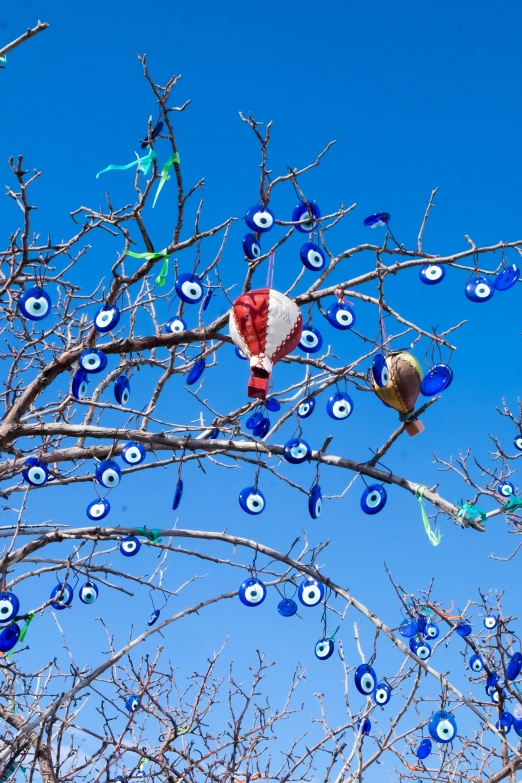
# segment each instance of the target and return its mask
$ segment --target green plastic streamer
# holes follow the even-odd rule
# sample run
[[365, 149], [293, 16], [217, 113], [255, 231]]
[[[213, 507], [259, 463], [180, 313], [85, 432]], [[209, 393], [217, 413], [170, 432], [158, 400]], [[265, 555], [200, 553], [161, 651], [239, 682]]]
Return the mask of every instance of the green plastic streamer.
[[161, 538], [160, 535], [161, 529], [150, 529], [150, 530], [145, 527], [135, 528], [138, 532], [152, 542], [161, 542]]
[[136, 253], [129, 250], [126, 251], [126, 255], [128, 255], [134, 258], [150, 260], [160, 258], [168, 258], [169, 257], [167, 252], [165, 248], [163, 251], [158, 252], [154, 252]]
[[482, 521], [486, 520], [486, 513], [484, 510], [469, 503], [465, 503], [460, 506], [457, 514], [457, 518], [463, 519], [467, 521]]
[[29, 627], [35, 616], [34, 612], [29, 612], [24, 627], [20, 633], [19, 642], [23, 642], [26, 636], [29, 629]]
[[163, 166], [160, 179], [153, 203], [153, 207], [154, 209], [159, 194], [163, 187], [166, 181], [170, 179], [169, 169], [173, 166], [174, 163], [180, 163], [180, 158], [177, 152], [173, 154]]
[[430, 543], [434, 546], [438, 546], [440, 544], [442, 536], [439, 530], [432, 530], [430, 524], [423, 502], [423, 498], [426, 487], [422, 486], [418, 486], [415, 493], [420, 505], [423, 524]]
[[96, 178], [97, 178], [102, 174], [112, 170], [125, 170], [137, 166], [139, 171], [146, 175], [156, 157], [154, 150], [151, 148], [147, 154], [141, 158], [136, 153], [137, 160], [125, 165], [110, 165], [103, 170], [97, 173]]
[[515, 510], [522, 506], [522, 498], [514, 496], [515, 495], [510, 495], [507, 502], [504, 506], [504, 509]]
[[146, 758], [144, 758], [140, 760], [139, 765], [139, 769], [140, 771], [145, 767], [148, 762], [149, 764], [150, 759]]
[[164, 261], [161, 269], [158, 275], [155, 280], [156, 285], [161, 287], [165, 284], [168, 272], [169, 262], [168, 256]]
[[0, 57], [0, 63], [7, 65], [7, 56], [3, 56], [5, 57]]

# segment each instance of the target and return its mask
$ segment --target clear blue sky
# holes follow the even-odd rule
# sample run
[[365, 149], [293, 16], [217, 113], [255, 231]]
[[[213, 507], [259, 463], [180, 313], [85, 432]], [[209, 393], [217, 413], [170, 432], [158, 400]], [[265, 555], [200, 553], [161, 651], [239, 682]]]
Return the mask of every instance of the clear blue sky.
[[[307, 192], [328, 210], [357, 201], [358, 207], [335, 236], [335, 252], [368, 239], [361, 218], [380, 209], [391, 211], [395, 236], [412, 246], [432, 187], [441, 188], [425, 240], [427, 251], [444, 253], [465, 248], [464, 233], [481, 245], [520, 238], [521, 112], [518, 97], [521, 74], [519, 49], [522, 9], [516, 2], [362, 2], [335, 0], [327, 5], [304, 0], [300, 3], [142, 3], [134, 0], [82, 3], [19, 1], [0, 10], [0, 42], [8, 42], [41, 17], [51, 28], [9, 56], [9, 68], [1, 73], [2, 119], [0, 166], [2, 184], [11, 182], [6, 158], [23, 153], [26, 165], [45, 172], [32, 197], [40, 206], [35, 221], [40, 231], [65, 238], [73, 229], [67, 213], [81, 205], [98, 206], [107, 188], [118, 206], [133, 199], [131, 173], [113, 173], [96, 180], [95, 173], [111, 163], [129, 163], [155, 109], [134, 54], [148, 52], [151, 72], [160, 83], [176, 72], [184, 75], [173, 99], [179, 104], [190, 98], [193, 104], [177, 122], [177, 135], [186, 183], [206, 177], [204, 225], [242, 214], [257, 199], [258, 146], [238, 117], [239, 110], [274, 124], [271, 160], [275, 173], [310, 162], [331, 138], [339, 141], [319, 170], [306, 179]], [[412, 592], [436, 577], [436, 598], [464, 604], [478, 588], [505, 588], [508, 608], [518, 599], [517, 565], [487, 561], [489, 553], [506, 554], [515, 546], [501, 517], [490, 523], [484, 536], [443, 523], [443, 543], [434, 550], [425, 537], [416, 500], [391, 487], [386, 509], [373, 519], [359, 512], [360, 480], [345, 501], [330, 501], [317, 523], [308, 518], [305, 498], [271, 480], [262, 481], [269, 508], [256, 520], [240, 511], [236, 494], [252, 480], [247, 471], [204, 476], [193, 466], [184, 473], [186, 489], [179, 515], [179, 526], [230, 530], [284, 548], [305, 526], [313, 543], [330, 537], [334, 542], [325, 558], [329, 573], [393, 626], [399, 614], [382, 568], [385, 560], [400, 583]], [[440, 493], [452, 501], [466, 496], [464, 485], [430, 465], [433, 451], [445, 459], [470, 446], [485, 461], [492, 431], [510, 445], [515, 432], [493, 411], [503, 394], [513, 406], [519, 393], [520, 335], [519, 286], [480, 307], [464, 299], [465, 273], [452, 270], [440, 287], [422, 287], [415, 272], [398, 277], [389, 287], [390, 303], [427, 328], [469, 319], [457, 337], [453, 386], [425, 418], [426, 431], [413, 441], [404, 436], [384, 461], [397, 473], [427, 484], [440, 480]], [[194, 667], [194, 646], [203, 658], [230, 634], [230, 653], [248, 664], [259, 647], [281, 662], [276, 680], [281, 686], [297, 659], [309, 668], [308, 690], [335, 692], [342, 674], [336, 659], [318, 663], [312, 647], [321, 634], [319, 612], [302, 620], [281, 620], [272, 595], [259, 610], [243, 610], [238, 602], [169, 632], [167, 645], [180, 666]], [[369, 447], [377, 448], [396, 425], [396, 417], [367, 395], [355, 395], [355, 412], [348, 422], [334, 423], [321, 408], [304, 426], [305, 436], [315, 448], [333, 433], [332, 453], [366, 459]], [[170, 524], [174, 472], [149, 472], [111, 496], [113, 524]], [[45, 490], [33, 504], [31, 518], [82, 524], [92, 490], [85, 484], [63, 491]], [[244, 366], [231, 359], [207, 379], [206, 392], [215, 405], [223, 411], [243, 400]], [[76, 279], [87, 284], [108, 271], [119, 247], [99, 239]], [[157, 248], [163, 247], [171, 233], [174, 204], [167, 186], [150, 221]], [[232, 282], [244, 274], [239, 245], [244, 225], [235, 225], [224, 261], [225, 280]], [[234, 584], [234, 575], [221, 569], [177, 601], [179, 605]], [[96, 607], [124, 639], [123, 596], [101, 596]], [[197, 411], [177, 379], [168, 402], [177, 422]], [[351, 478], [340, 471], [322, 471], [323, 491], [338, 494]], [[275, 283], [283, 284], [299, 264], [288, 252], [278, 258]], [[91, 611], [80, 605], [64, 619], [81, 660], [78, 613]], [[0, 225], [3, 241], [19, 220], [14, 207], [3, 202]], [[148, 615], [148, 597], [128, 604], [128, 618], [139, 623]], [[357, 257], [343, 266], [341, 276], [372, 266], [371, 257]], [[194, 563], [174, 564], [170, 577], [176, 584], [194, 569]], [[354, 661], [351, 612], [340, 633]], [[458, 671], [461, 658], [442, 652], [438, 668]], [[146, 552], [129, 566], [150, 571], [153, 561]], [[289, 214], [294, 204], [289, 190], [276, 203]], [[307, 474], [311, 483], [313, 468], [288, 466], [288, 474]], [[231, 390], [225, 379], [233, 368], [238, 381]], [[38, 588], [46, 592], [54, 585], [50, 578]], [[142, 403], [148, 391], [137, 387]]]

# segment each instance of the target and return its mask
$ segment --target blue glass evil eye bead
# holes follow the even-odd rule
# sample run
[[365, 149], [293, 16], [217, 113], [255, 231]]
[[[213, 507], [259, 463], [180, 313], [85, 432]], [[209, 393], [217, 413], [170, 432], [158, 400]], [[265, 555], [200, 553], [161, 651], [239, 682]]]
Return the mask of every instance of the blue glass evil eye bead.
[[239, 495], [239, 503], [242, 509], [247, 513], [251, 515], [258, 515], [264, 511], [266, 503], [263, 493], [256, 487], [251, 486], [243, 489]]
[[307, 460], [311, 453], [310, 445], [302, 438], [293, 438], [284, 445], [283, 455], [286, 461], [292, 464], [300, 464]]
[[235, 353], [238, 358], [242, 360], [248, 360], [248, 358], [236, 345], [235, 349]]
[[121, 470], [118, 464], [113, 459], [107, 459], [102, 461], [96, 466], [95, 476], [98, 483], [107, 488], [113, 488], [119, 484], [121, 477]]
[[124, 375], [120, 375], [116, 380], [114, 386], [114, 395], [117, 402], [121, 405], [126, 405], [130, 398], [130, 383], [128, 378]]
[[472, 631], [472, 627], [469, 623], [461, 622], [456, 627], [455, 631], [459, 636], [464, 637], [470, 635]]
[[271, 398], [266, 399], [265, 404], [266, 409], [272, 412], [276, 412], [280, 410], [281, 409], [281, 405], [279, 401], [274, 397], [269, 397]]
[[427, 624], [427, 620], [425, 615], [421, 612], [416, 617], [416, 619], [418, 627], [418, 632], [420, 635], [424, 635], [426, 630]]
[[261, 421], [253, 428], [252, 432], [255, 437], [264, 437], [268, 433], [270, 426], [270, 420], [266, 417], [262, 417]]
[[151, 614], [148, 619], [147, 624], [150, 628], [151, 627], [155, 624], [158, 619], [160, 615], [160, 611], [159, 609], [155, 609]]
[[72, 395], [75, 399], [80, 400], [84, 398], [87, 392], [88, 379], [88, 375], [85, 370], [79, 369], [74, 374], [71, 387], [71, 391]]
[[495, 287], [488, 278], [482, 275], [476, 275], [470, 279], [465, 288], [465, 295], [471, 302], [480, 303], [485, 302], [492, 298], [495, 291]]
[[202, 311], [206, 311], [210, 305], [213, 296], [213, 292], [212, 289], [209, 289], [203, 301], [202, 310]]
[[514, 445], [515, 447], [518, 451], [522, 451], [522, 434], [520, 434], [515, 437], [514, 441]]
[[186, 382], [187, 385], [193, 385], [199, 380], [205, 369], [205, 359], [201, 358], [196, 361], [187, 375]]
[[488, 675], [485, 688], [487, 695], [491, 696], [494, 691], [495, 690], [499, 680], [499, 676], [497, 672], [493, 671]]
[[294, 600], [285, 598], [280, 601], [278, 605], [278, 612], [281, 616], [286, 617], [292, 616], [297, 613], [297, 605]]
[[138, 697], [134, 695], [130, 695], [125, 702], [125, 706], [128, 711], [132, 713], [138, 709], [140, 705], [140, 701]]
[[433, 715], [429, 721], [428, 728], [430, 735], [435, 741], [442, 744], [446, 744], [452, 741], [457, 736], [457, 726], [454, 717], [449, 713], [443, 710], [440, 710]]
[[382, 354], [378, 354], [373, 358], [372, 369], [372, 373], [374, 381], [379, 388], [384, 388], [388, 385], [389, 379], [389, 372], [385, 358]]
[[245, 221], [248, 227], [253, 231], [257, 233], [264, 233], [272, 229], [274, 225], [274, 215], [270, 209], [261, 205], [255, 205], [249, 209], [245, 215]]
[[432, 748], [432, 744], [431, 740], [427, 739], [423, 739], [418, 746], [415, 752], [416, 756], [421, 760], [426, 759], [430, 755]]
[[166, 333], [178, 333], [187, 330], [187, 325], [184, 319], [178, 316], [175, 316], [166, 323], [163, 328]]
[[97, 585], [93, 582], [87, 581], [79, 590], [78, 594], [81, 602], [85, 604], [92, 604], [97, 600], [99, 592]]
[[366, 227], [375, 228], [387, 225], [389, 223], [391, 216], [388, 212], [381, 212], [371, 215], [364, 219], [363, 223]]
[[11, 592], [0, 592], [0, 622], [1, 624], [12, 621], [18, 615], [20, 608], [20, 604], [19, 600], [15, 594]]
[[189, 304], [195, 304], [200, 302], [203, 297], [203, 287], [200, 278], [196, 275], [192, 273], [182, 273], [175, 279], [175, 289], [181, 300]]
[[354, 682], [357, 689], [363, 695], [369, 696], [373, 694], [375, 690], [377, 682], [377, 678], [374, 669], [367, 664], [362, 664], [355, 669], [354, 678]]
[[146, 456], [146, 450], [141, 443], [130, 441], [123, 447], [121, 455], [123, 461], [130, 465], [136, 465], [142, 463]]
[[96, 330], [101, 333], [105, 333], [110, 331], [116, 327], [120, 320], [120, 312], [116, 305], [104, 305], [95, 313], [93, 324]]
[[89, 519], [96, 521], [105, 518], [109, 514], [110, 510], [110, 505], [109, 501], [105, 498], [98, 498], [93, 501], [87, 506], [86, 513]]
[[245, 424], [246, 428], [253, 430], [260, 424], [264, 417], [262, 413], [258, 411], [251, 414], [247, 420]]
[[67, 583], [60, 584], [59, 582], [53, 589], [50, 595], [50, 599], [53, 600], [52, 608], [56, 610], [62, 610], [71, 604], [74, 596], [73, 588]]
[[51, 309], [52, 304], [49, 296], [45, 290], [38, 286], [34, 286], [26, 290], [21, 296], [18, 301], [18, 307], [21, 314], [26, 318], [33, 321], [39, 321], [47, 317]]
[[371, 722], [368, 718], [364, 718], [364, 719], [356, 724], [356, 728], [357, 732], [363, 734], [361, 735], [366, 735], [370, 733], [371, 729]]
[[34, 457], [30, 457], [25, 462], [22, 474], [26, 482], [27, 482], [33, 486], [43, 486], [48, 480], [48, 469], [45, 463], [39, 459]]
[[175, 510], [179, 507], [182, 498], [183, 490], [183, 482], [180, 477], [177, 482], [174, 494], [172, 509]]
[[11, 623], [0, 632], [0, 651], [4, 653], [11, 651], [14, 648], [18, 641], [20, 636], [20, 626], [16, 623]]
[[323, 638], [316, 643], [315, 648], [315, 653], [316, 657], [320, 660], [326, 660], [332, 656], [335, 647], [333, 639], [329, 638]]
[[88, 348], [81, 353], [79, 357], [79, 362], [80, 368], [84, 370], [85, 372], [94, 374], [102, 372], [107, 367], [107, 357], [100, 349], [92, 348]]
[[317, 605], [324, 599], [324, 587], [322, 583], [313, 578], [306, 578], [300, 585], [298, 591], [298, 598], [301, 604], [307, 607], [312, 607]]
[[493, 614], [489, 614], [483, 618], [483, 623], [484, 627], [488, 630], [492, 630], [496, 628], [498, 624], [498, 617]]
[[427, 371], [420, 385], [420, 391], [423, 396], [430, 397], [435, 395], [445, 390], [451, 383], [453, 379], [453, 373], [450, 367], [444, 364], [436, 364]]
[[403, 621], [399, 627], [399, 631], [402, 636], [406, 638], [411, 638], [415, 636], [418, 632], [418, 624], [416, 620], [412, 618]]
[[297, 413], [300, 418], [308, 418], [313, 412], [316, 403], [315, 398], [307, 398], [298, 406]]
[[482, 658], [479, 654], [475, 654], [470, 657], [469, 662], [469, 667], [473, 672], [478, 673], [484, 670], [484, 662]]
[[433, 264], [428, 264], [421, 267], [419, 274], [419, 277], [422, 282], [427, 285], [435, 285], [443, 281], [446, 274], [446, 270], [444, 266]]
[[323, 343], [323, 339], [319, 331], [310, 324], [308, 324], [303, 327], [300, 340], [298, 347], [306, 353], [316, 353], [321, 350]]
[[428, 623], [425, 632], [425, 636], [429, 639], [435, 640], [439, 637], [440, 631], [437, 625], [433, 623]]
[[254, 260], [261, 256], [262, 253], [260, 244], [256, 237], [252, 233], [248, 233], [243, 237], [242, 244], [244, 253], [246, 257], [250, 260]]
[[509, 729], [513, 725], [514, 717], [511, 713], [507, 711], [503, 711], [499, 717], [499, 723], [501, 727]]
[[[293, 210], [292, 217], [292, 222], [299, 223], [295, 227], [298, 232], [305, 233], [309, 233], [316, 227], [316, 222], [321, 216], [321, 212], [319, 207], [314, 200], [313, 202], [301, 203]], [[310, 216], [311, 213], [312, 219]]]
[[375, 690], [373, 693], [373, 698], [374, 702], [378, 705], [383, 706], [389, 702], [391, 698], [391, 689], [387, 683], [382, 681], [377, 684]]
[[[512, 681], [518, 678], [522, 670], [522, 654], [519, 652], [515, 652], [509, 661], [506, 667], [506, 676], [507, 680]], [[1, 617], [1, 593], [0, 595], [0, 619]]]
[[426, 660], [430, 658], [432, 653], [431, 646], [427, 642], [423, 641], [418, 641], [414, 639], [410, 639], [410, 649], [418, 658], [422, 660]]
[[325, 255], [322, 249], [317, 244], [310, 242], [303, 244], [300, 250], [300, 258], [304, 266], [309, 269], [316, 272], [324, 270], [326, 264]]
[[239, 589], [239, 600], [246, 606], [251, 607], [258, 606], [265, 600], [267, 591], [265, 586], [258, 578], [249, 578], [243, 582]]
[[329, 416], [335, 420], [343, 420], [348, 418], [351, 414], [353, 410], [353, 402], [349, 395], [345, 393], [338, 392], [330, 397], [327, 403], [326, 409]]
[[371, 515], [378, 513], [383, 509], [387, 501], [387, 494], [384, 486], [377, 484], [372, 484], [366, 488], [361, 497], [360, 506], [364, 513]]
[[312, 519], [318, 519], [321, 514], [322, 508], [322, 494], [321, 487], [317, 484], [315, 484], [310, 491], [308, 501], [308, 505], [309, 513]]
[[495, 279], [495, 289], [499, 291], [504, 291], [513, 287], [519, 279], [520, 275], [520, 269], [514, 264], [512, 264], [500, 270]]
[[356, 320], [356, 316], [352, 307], [344, 302], [336, 302], [326, 309], [326, 316], [329, 323], [335, 328], [341, 330], [346, 330], [351, 329], [355, 324]]
[[499, 482], [496, 488], [497, 493], [504, 497], [509, 497], [514, 494], [515, 489], [513, 484], [506, 480], [504, 480]]
[[119, 549], [121, 554], [126, 557], [132, 557], [138, 554], [141, 548], [141, 544], [138, 538], [134, 536], [127, 536], [120, 542]]

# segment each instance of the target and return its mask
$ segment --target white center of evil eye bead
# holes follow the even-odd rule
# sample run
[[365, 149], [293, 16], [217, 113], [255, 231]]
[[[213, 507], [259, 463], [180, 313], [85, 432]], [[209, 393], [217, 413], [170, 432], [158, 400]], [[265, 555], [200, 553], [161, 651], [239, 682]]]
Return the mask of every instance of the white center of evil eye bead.
[[380, 493], [376, 491], [372, 491], [368, 496], [366, 500], [367, 507], [373, 508], [377, 507], [381, 502], [382, 499]]
[[472, 669], [476, 672], [480, 672], [482, 669], [483, 668], [481, 663], [479, 660], [475, 660], [472, 665]]
[[196, 301], [202, 297], [202, 291], [201, 287], [198, 282], [192, 281], [185, 281], [181, 286], [183, 292], [187, 298]]
[[87, 381], [83, 381], [80, 386], [78, 390], [78, 395], [79, 399], [82, 399], [85, 395], [87, 391], [88, 386]]
[[350, 404], [346, 399], [336, 401], [332, 407], [332, 411], [335, 417], [339, 419], [347, 418], [350, 414], [352, 409]]
[[34, 466], [29, 469], [27, 474], [29, 479], [32, 484], [37, 485], [41, 485], [46, 483], [47, 477], [46, 473], [43, 468], [38, 466]]
[[389, 699], [389, 692], [387, 688], [383, 687], [378, 687], [375, 692], [374, 699], [377, 704], [385, 704]]
[[169, 330], [173, 333], [177, 333], [185, 330], [186, 326], [185, 328], [184, 322], [179, 319], [174, 319], [169, 325]]
[[304, 458], [307, 454], [307, 447], [302, 444], [297, 444], [290, 449], [291, 456], [296, 459], [300, 459]]
[[124, 389], [124, 390], [121, 396], [121, 402], [122, 404], [126, 404], [128, 401], [130, 397], [130, 393], [129, 393], [128, 389]]
[[25, 302], [25, 307], [27, 311], [30, 315], [36, 316], [40, 318], [47, 314], [49, 308], [49, 304], [46, 298], [42, 296], [43, 297], [29, 297]]
[[274, 221], [272, 216], [269, 212], [265, 211], [260, 211], [253, 215], [252, 219], [255, 225], [260, 228], [266, 230], [272, 226]]
[[312, 607], [320, 603], [324, 594], [324, 590], [319, 583], [314, 583], [310, 584], [304, 584], [299, 592], [299, 598], [304, 605]]
[[254, 604], [261, 602], [263, 599], [265, 594], [265, 590], [264, 586], [259, 583], [246, 587], [245, 594], [245, 598], [249, 603]]
[[85, 355], [82, 359], [82, 364], [86, 369], [91, 371], [99, 368], [101, 364], [101, 360], [99, 356], [95, 353], [90, 353]]
[[[64, 585], [62, 590], [58, 591], [57, 594], [54, 598], [55, 603], [59, 604], [63, 604], [67, 605], [71, 601], [73, 596], [72, 593], [72, 589], [68, 584]], [[61, 592], [61, 598], [57, 596]]]
[[486, 628], [491, 629], [495, 628], [497, 621], [495, 617], [491, 616], [487, 616], [484, 621], [484, 624]]
[[429, 658], [431, 654], [431, 648], [426, 644], [420, 644], [416, 646], [414, 652], [421, 660], [425, 660]]
[[430, 638], [436, 638], [438, 635], [438, 630], [435, 626], [431, 625], [433, 626], [428, 626], [427, 631], [427, 636]]
[[381, 387], [383, 388], [387, 386], [389, 381], [389, 371], [387, 367], [386, 366], [382, 368], [381, 375]]
[[160, 613], [160, 610], [154, 610], [149, 617], [148, 621], [148, 625], [151, 626], [156, 622], [159, 617]]
[[261, 248], [260, 247], [257, 243], [253, 242], [252, 243], [251, 248], [251, 252], [254, 257], [256, 257], [260, 256], [261, 252]]
[[519, 437], [515, 438], [514, 443], [515, 447], [519, 450], [522, 451], [522, 436], [517, 436]]
[[15, 614], [13, 605], [10, 601], [6, 600], [0, 600], [0, 622], [6, 622], [12, 619]]
[[309, 412], [310, 408], [310, 404], [308, 403], [301, 403], [298, 408], [298, 415], [302, 417], [307, 415], [306, 414]]
[[100, 502], [94, 504], [90, 506], [89, 511], [90, 516], [96, 518], [102, 516], [105, 512], [105, 505]]
[[96, 324], [102, 327], [108, 325], [111, 321], [113, 316], [112, 311], [108, 310], [104, 310], [97, 315], [95, 319]]
[[248, 496], [246, 500], [246, 504], [250, 511], [254, 513], [260, 513], [264, 510], [265, 502], [261, 495], [257, 493], [253, 493]]
[[491, 292], [491, 290], [489, 286], [483, 283], [479, 283], [476, 287], [475, 291], [476, 295], [480, 298], [485, 298], [489, 296]]
[[80, 599], [85, 603], [90, 604], [95, 602], [97, 598], [98, 593], [94, 586], [90, 584], [86, 584], [81, 588], [80, 595]]
[[375, 687], [375, 682], [373, 677], [368, 672], [361, 677], [360, 684], [363, 692], [368, 694], [372, 693]]
[[452, 723], [448, 720], [442, 720], [437, 724], [436, 732], [441, 739], [448, 740], [454, 737], [454, 728]]
[[101, 478], [101, 482], [103, 486], [109, 487], [113, 487], [118, 485], [120, 481], [120, 476], [117, 471], [112, 468], [109, 468], [102, 472]]
[[322, 500], [320, 499], [318, 499], [315, 504], [315, 512], [317, 517], [319, 517], [321, 513], [322, 509]]
[[329, 657], [331, 650], [331, 645], [330, 640], [321, 640], [316, 644], [315, 651], [316, 657], [320, 658], [324, 658]]
[[317, 346], [319, 341], [317, 336], [314, 332], [307, 330], [303, 330], [300, 341], [302, 346], [306, 348], [313, 348]]
[[343, 326], [348, 326], [353, 322], [353, 318], [352, 313], [348, 310], [340, 309], [336, 311], [335, 317], [339, 324]]
[[125, 451], [125, 458], [127, 462], [132, 464], [141, 462], [142, 455], [139, 449], [135, 446], [132, 446]]
[[429, 265], [425, 271], [426, 276], [433, 280], [437, 280], [441, 277], [443, 273], [441, 267], [437, 265]]
[[324, 262], [322, 255], [315, 250], [310, 250], [307, 255], [308, 260], [311, 266], [317, 268], [321, 268]]
[[137, 549], [137, 545], [136, 541], [132, 540], [124, 540], [121, 545], [121, 547], [125, 552], [129, 553], [133, 553]]

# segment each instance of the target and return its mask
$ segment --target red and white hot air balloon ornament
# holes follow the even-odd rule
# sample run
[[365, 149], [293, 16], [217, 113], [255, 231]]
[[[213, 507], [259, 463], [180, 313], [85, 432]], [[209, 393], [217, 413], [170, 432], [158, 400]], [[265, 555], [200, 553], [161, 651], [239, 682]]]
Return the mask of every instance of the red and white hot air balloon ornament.
[[269, 380], [274, 364], [296, 348], [300, 340], [302, 329], [302, 316], [299, 308], [294, 301], [274, 289], [267, 287], [242, 294], [234, 302], [229, 319], [230, 333], [233, 342], [250, 360], [251, 375], [248, 386], [248, 397], [266, 400]]

